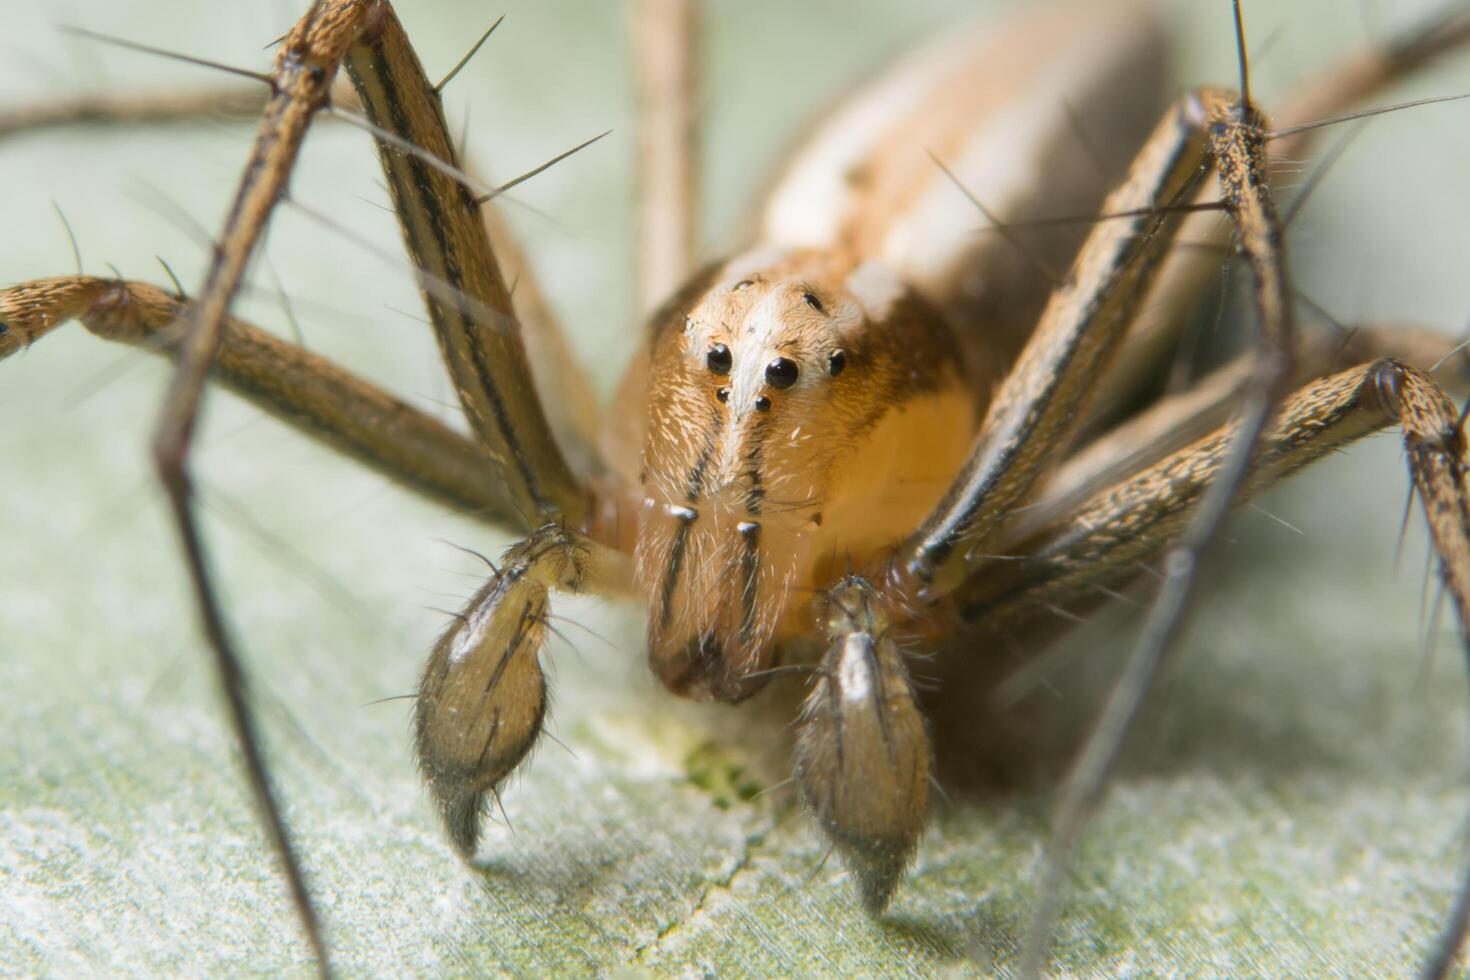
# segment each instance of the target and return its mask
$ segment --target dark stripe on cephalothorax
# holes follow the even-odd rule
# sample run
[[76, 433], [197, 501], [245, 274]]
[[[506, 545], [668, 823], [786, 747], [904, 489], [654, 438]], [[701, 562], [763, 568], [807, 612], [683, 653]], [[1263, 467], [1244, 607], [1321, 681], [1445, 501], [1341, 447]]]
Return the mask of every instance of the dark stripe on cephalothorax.
[[[541, 508], [545, 505], [535, 474], [528, 462], [489, 367], [487, 355], [475, 321], [461, 308], [454, 306], [452, 310], [457, 319], [477, 384], [489, 403], [496, 427], [519, 477], [533, 501]], [[407, 167], [410, 182], [418, 192], [410, 198], [425, 214], [413, 216], [428, 224], [428, 231], [439, 253], [438, 268], [425, 268], [423, 272], [442, 278], [451, 289], [470, 295], [464, 288], [464, 276], [459, 260], [446, 233], [449, 226], [433, 192], [429, 166], [418, 157], [389, 147], [382, 151], [393, 163], [388, 172], [397, 173], [399, 167]], [[391, 122], [390, 130], [406, 138], [411, 131], [390, 65], [383, 57], [381, 47], [373, 47], [374, 74], [380, 79]], [[474, 211], [473, 201], [467, 189], [456, 181], [455, 186], [465, 209]], [[446, 315], [446, 305], [421, 286], [426, 301]], [[370, 116], [376, 116], [370, 100], [366, 100]], [[447, 350], [455, 346], [441, 335]], [[417, 233], [412, 236], [415, 241], [423, 241], [422, 235]], [[383, 120], [373, 117], [374, 124], [382, 126]]]
[[698, 502], [699, 495], [704, 491], [704, 482], [709, 462], [712, 456], [714, 446], [713, 433], [713, 427], [706, 437], [705, 444], [686, 481], [685, 496], [687, 502], [692, 505]]
[[[667, 629], [672, 619], [672, 598], [683, 563], [687, 546], [688, 533], [694, 517], [682, 518], [674, 536], [660, 594], [659, 625], [660, 631]], [[713, 435], [707, 436], [705, 444], [686, 481], [685, 498], [691, 504], [696, 503], [702, 490], [708, 464], [713, 452]]]
[[[759, 589], [761, 524], [751, 519], [736, 526], [743, 538], [743, 548], [741, 556], [740, 594], [741, 616], [739, 635], [742, 647], [748, 650], [755, 637], [757, 624]], [[766, 494], [762, 474], [765, 441], [767, 436], [768, 420], [762, 417], [755, 417], [749, 437], [750, 443], [745, 456], [747, 486], [743, 502], [748, 516], [754, 518], [761, 515]]]
[[742, 613], [739, 631], [742, 648], [748, 649], [755, 636], [757, 622], [759, 573], [760, 569], [759, 546], [761, 526], [754, 522], [742, 522], [739, 527], [744, 547], [741, 559], [741, 593], [740, 598]]
[[[743, 539], [743, 550], [741, 556], [740, 594], [741, 616], [739, 635], [743, 649], [748, 649], [754, 640], [757, 623], [761, 525], [753, 520], [739, 523], [738, 529]], [[750, 435], [750, 444], [745, 460], [748, 485], [746, 489], [744, 503], [748, 516], [755, 517], [761, 515], [765, 494], [761, 472], [765, 439], [768, 427], [764, 418], [755, 418]]]
[[766, 427], [763, 420], [757, 419], [750, 436], [751, 444], [746, 455], [746, 463], [748, 484], [744, 502], [747, 513], [753, 516], [760, 516], [766, 492], [764, 486], [761, 471]]
[[663, 585], [660, 594], [660, 603], [659, 626], [660, 631], [666, 630], [672, 621], [672, 598], [683, 563], [687, 544], [690, 522], [684, 521], [676, 528], [665, 573]]

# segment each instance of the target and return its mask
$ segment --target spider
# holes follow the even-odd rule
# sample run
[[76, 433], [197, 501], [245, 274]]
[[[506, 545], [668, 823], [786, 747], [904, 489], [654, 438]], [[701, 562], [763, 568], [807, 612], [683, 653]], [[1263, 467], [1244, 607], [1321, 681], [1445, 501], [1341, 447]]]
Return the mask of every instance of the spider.
[[[850, 370], [854, 370], [854, 367], [848, 366], [845, 363], [841, 371], [841, 375], [848, 375], [848, 378], [851, 378]], [[831, 374], [832, 365], [831, 356], [831, 351], [829, 351], [828, 356], [829, 357], [828, 364], [826, 364], [826, 371], [827, 369], [830, 376]], [[963, 206], [963, 198], [957, 198], [957, 206]], [[800, 296], [801, 303], [806, 304], [806, 298]], [[706, 366], [710, 367], [709, 357], [707, 357], [706, 362]], [[976, 219], [976, 225], [979, 225], [980, 221], [979, 219]], [[51, 344], [51, 339], [47, 339], [47, 344]], [[736, 281], [734, 285], [739, 285], [739, 281]], [[819, 302], [821, 297], [816, 297]], [[56, 337], [60, 340], [60, 335]], [[223, 565], [225, 561], [221, 560]], [[825, 304], [825, 306], [829, 306], [829, 304]], [[250, 641], [253, 642], [260, 642], [258, 641]], [[44, 344], [43, 348], [47, 346]], [[39, 347], [38, 350], [42, 350]], [[255, 635], [252, 632], [251, 635]]]

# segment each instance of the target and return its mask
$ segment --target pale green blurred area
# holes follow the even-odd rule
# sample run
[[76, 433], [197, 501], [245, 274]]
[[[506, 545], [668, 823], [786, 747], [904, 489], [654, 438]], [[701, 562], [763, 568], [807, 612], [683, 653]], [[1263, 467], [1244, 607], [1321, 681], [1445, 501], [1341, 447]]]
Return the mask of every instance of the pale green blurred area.
[[[1010, 962], [1024, 927], [1060, 762], [1010, 760], [1038, 775], [1014, 789], [938, 803], [916, 867], [883, 923], [869, 922], [792, 798], [781, 699], [736, 708], [682, 705], [655, 688], [644, 667], [639, 610], [597, 601], [557, 601], [554, 733], [504, 799], [516, 830], [490, 829], [475, 871], [452, 858], [420, 789], [408, 746], [408, 701], [368, 702], [409, 692], [443, 616], [478, 584], [478, 565], [438, 539], [494, 552], [506, 542], [407, 496], [226, 397], [213, 398], [197, 462], [211, 548], [257, 689], [276, 781], [323, 914], [336, 965], [346, 974], [985, 974]], [[1086, 840], [1057, 937], [1056, 969], [1072, 974], [1408, 974], [1436, 933], [1464, 862], [1466, 681], [1448, 609], [1438, 621], [1425, 612], [1425, 539], [1417, 516], [1395, 560], [1406, 485], [1396, 440], [1384, 436], [1312, 471], [1235, 518], [1205, 577], [1193, 626]], [[144, 446], [165, 375], [161, 364], [69, 328], [0, 368], [0, 971], [48, 975], [309, 973], [310, 963], [241, 779]], [[451, 119], [468, 118], [472, 156], [508, 176], [611, 126], [612, 137], [525, 186], [508, 207], [599, 388], [606, 391], [633, 350], [629, 240], [630, 92], [620, 3], [404, 3], [402, 13], [432, 74], [449, 67], [493, 16], [507, 23], [448, 93]], [[87, 269], [164, 281], [155, 254], [196, 287], [206, 252], [185, 218], [215, 230], [247, 150], [250, 127], [203, 124], [138, 131], [65, 132], [0, 144], [0, 282], [71, 271], [74, 263], [53, 200], [73, 224]], [[1453, 104], [1380, 119], [1367, 129], [1322, 188], [1293, 236], [1302, 288], [1346, 321], [1387, 316], [1459, 332], [1470, 309], [1467, 108]], [[969, 3], [712, 3], [707, 145], [710, 255], [725, 249], [773, 158], [809, 116], [890, 52], [970, 7]], [[59, 20], [257, 69], [297, 4], [0, 0], [0, 101], [17, 104], [76, 89], [214, 85], [209, 73], [59, 37], [49, 26]], [[280, 273], [308, 343], [446, 416], [449, 394], [405, 269], [287, 209], [279, 214], [244, 313], [285, 332], [270, 268]], [[1332, 55], [1430, 5], [1316, 2], [1246, 4], [1264, 103]], [[313, 134], [292, 193], [396, 256], [397, 240], [367, 138], [338, 125]], [[1075, 635], [1044, 688], [1017, 708], [1084, 725], [1136, 623], [1114, 609]], [[1171, 5], [1187, 55], [1181, 78], [1232, 83], [1236, 69], [1224, 0]], [[1470, 61], [1464, 60], [1387, 98], [1470, 90]]]

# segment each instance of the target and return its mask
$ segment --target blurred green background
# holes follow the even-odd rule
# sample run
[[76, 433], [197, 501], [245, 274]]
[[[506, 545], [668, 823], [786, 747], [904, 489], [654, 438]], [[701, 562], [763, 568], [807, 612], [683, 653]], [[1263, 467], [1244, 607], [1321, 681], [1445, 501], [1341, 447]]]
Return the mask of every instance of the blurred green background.
[[[212, 552], [255, 681], [275, 777], [344, 973], [973, 974], [1006, 967], [1024, 925], [1055, 783], [1055, 759], [1025, 788], [938, 804], [914, 872], [884, 923], [869, 923], [792, 797], [779, 699], [739, 708], [681, 705], [657, 689], [644, 668], [639, 610], [607, 602], [557, 600], [567, 640], [553, 641], [554, 734], [505, 798], [515, 831], [490, 830], [476, 872], [453, 860], [423, 797], [408, 746], [408, 701], [368, 702], [409, 692], [443, 614], [478, 584], [476, 564], [438, 539], [490, 551], [506, 543], [417, 501], [226, 397], [212, 398], [197, 465]], [[1465, 679], [1450, 612], [1435, 620], [1417, 514], [1395, 559], [1406, 485], [1396, 439], [1381, 436], [1238, 514], [1209, 567], [1182, 657], [1160, 688], [1080, 857], [1057, 940], [1057, 969], [1079, 974], [1406, 974], [1445, 915], [1465, 852]], [[308, 973], [305, 949], [242, 783], [144, 446], [166, 375], [160, 363], [67, 328], [0, 368], [0, 972], [21, 974]], [[632, 140], [624, 6], [616, 2], [404, 3], [401, 13], [432, 75], [448, 68], [495, 15], [507, 23], [449, 91], [449, 117], [467, 120], [472, 157], [496, 174], [514, 174], [610, 126], [615, 135], [523, 187], [507, 210], [603, 392], [633, 352], [629, 207]], [[131, 131], [68, 131], [0, 143], [0, 282], [72, 271], [71, 250], [52, 202], [71, 220], [88, 270], [161, 280], [160, 255], [194, 288], [206, 255], [188, 221], [216, 230], [251, 139], [250, 127], [208, 123]], [[1300, 285], [1344, 320], [1395, 318], [1460, 332], [1470, 311], [1467, 107], [1449, 104], [1377, 120], [1337, 166], [1293, 234]], [[814, 112], [908, 41], [996, 3], [718, 1], [708, 4], [707, 251], [719, 254], [776, 156]], [[61, 21], [255, 69], [296, 14], [296, 4], [0, 0], [0, 101], [13, 106], [74, 91], [215, 85], [210, 73], [59, 36]], [[285, 209], [278, 217], [242, 312], [285, 332], [271, 270], [281, 277], [309, 344], [448, 417], [455, 413], [407, 272]], [[1339, 53], [1410, 19], [1430, 3], [1247, 2], [1263, 104]], [[398, 242], [368, 139], [341, 126], [312, 135], [292, 193], [385, 248]], [[1069, 639], [1053, 673], [1050, 712], [1084, 723], [1134, 630], [1127, 610], [1109, 610]], [[1181, 81], [1234, 83], [1231, 25], [1225, 0], [1168, 3], [1179, 39]], [[1385, 96], [1386, 100], [1470, 90], [1470, 58]]]

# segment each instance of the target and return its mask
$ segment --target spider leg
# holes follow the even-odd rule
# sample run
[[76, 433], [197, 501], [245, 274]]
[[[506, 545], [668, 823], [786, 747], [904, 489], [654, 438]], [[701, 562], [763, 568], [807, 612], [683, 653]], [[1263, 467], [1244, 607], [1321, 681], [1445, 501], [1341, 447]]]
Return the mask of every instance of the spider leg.
[[699, 6], [690, 0], [639, 0], [630, 7], [637, 105], [638, 142], [636, 203], [637, 315], [646, 316], [684, 283], [693, 268], [698, 246], [699, 155], [697, 117], [701, 111]]
[[[1186, 217], [1176, 239], [1191, 246], [1176, 249], [1165, 259], [1123, 347], [1101, 382], [1094, 404], [1102, 411], [1129, 402], [1169, 358], [1199, 297], [1219, 282], [1221, 257], [1230, 254], [1233, 226], [1215, 214], [1205, 213]], [[1277, 130], [1288, 130], [1340, 114], [1412, 74], [1427, 69], [1443, 56], [1460, 51], [1470, 42], [1470, 16], [1457, 4], [1447, 4], [1443, 11], [1386, 43], [1374, 45], [1327, 67], [1273, 113]], [[1272, 161], [1294, 161], [1307, 158], [1321, 129], [1305, 129], [1271, 141]], [[1194, 198], [1196, 202], [1220, 200], [1220, 182], [1212, 177], [1204, 182]]]
[[944, 497], [904, 547], [897, 568], [927, 595], [941, 595], [960, 581], [965, 550], [980, 546], [999, 529], [1007, 512], [1021, 500], [1070, 435], [1101, 371], [1121, 342], [1143, 296], [1148, 277], [1166, 253], [1179, 220], [1150, 209], [1175, 203], [1191, 191], [1206, 161], [1204, 101], [1209, 93], [1196, 92], [1183, 97], [1169, 110], [1139, 154], [1125, 183], [1105, 201], [1104, 214], [1132, 213], [1129, 218], [1095, 224], [1066, 281], [1057, 289], [1019, 360], [992, 401], [969, 458]]
[[420, 766], [452, 842], [465, 859], [473, 858], [486, 805], [538, 741], [548, 701], [547, 685], [538, 660], [548, 633], [549, 591], [555, 589], [569, 592], [626, 590], [632, 574], [626, 557], [552, 523], [506, 551], [493, 577], [454, 619], [434, 647], [425, 668], [415, 710], [415, 743]]
[[570, 468], [553, 435], [534, 385], [509, 292], [478, 211], [481, 202], [467, 185], [445, 121], [440, 94], [429, 81], [399, 21], [386, 3], [378, 6], [372, 28], [346, 55], [345, 63], [371, 125], [400, 224], [446, 364], [474, 431], [502, 464], [509, 492], [532, 525], [554, 518], [579, 523], [589, 510], [588, 492]]
[[[1196, 441], [1227, 422], [1252, 374], [1251, 356], [1244, 355], [1204, 376], [1188, 390], [1160, 400], [1081, 447], [1044, 480], [1034, 500], [1021, 508], [1000, 542], [1001, 554], [1052, 518], [1075, 508], [1093, 491], [1124, 479], [1140, 468]], [[1391, 358], [1432, 376], [1455, 397], [1470, 394], [1470, 357], [1454, 339], [1433, 330], [1402, 325], [1367, 325], [1354, 328], [1346, 339], [1318, 334], [1298, 337], [1294, 359], [1293, 386], [1302, 386], [1323, 376], [1381, 358]]]
[[496, 259], [512, 276], [514, 309], [520, 324], [532, 378], [546, 412], [547, 423], [575, 473], [585, 478], [601, 472], [606, 467], [597, 446], [600, 417], [596, 390], [574, 353], [566, 332], [539, 283], [533, 267], [508, 222], [499, 214], [498, 202], [489, 202], [480, 210]]
[[[1092, 481], [1070, 488], [1037, 509], [1049, 515], [1000, 539], [1005, 553], [1025, 556], [1016, 561], [990, 563], [976, 570], [950, 597], [965, 620], [990, 627], [1033, 614], [1043, 604], [1063, 604], [1088, 595], [1095, 584], [1116, 584], [1137, 574], [1138, 564], [1167, 546], [1186, 524], [1205, 487], [1221, 473], [1234, 426], [1228, 424], [1182, 448], [1158, 452], [1115, 481], [1098, 489]], [[1236, 504], [1312, 462], [1356, 440], [1396, 423], [1403, 429], [1411, 473], [1430, 520], [1431, 531], [1459, 606], [1470, 594], [1470, 518], [1470, 504], [1464, 482], [1467, 454], [1455, 405], [1441, 387], [1421, 370], [1386, 357], [1312, 382], [1289, 396], [1255, 458]]]
[[201, 619], [254, 796], [275, 851], [282, 862], [292, 897], [321, 973], [330, 971], [316, 913], [268, 778], [246, 692], [245, 678], [216, 596], [196, 518], [188, 459], [206, 380], [220, 346], [229, 309], [276, 202], [280, 199], [311, 121], [325, 104], [341, 57], [377, 8], [369, 2], [316, 3], [284, 38], [271, 79], [271, 92], [255, 143], [204, 284], [176, 356], [176, 366], [152, 441], [155, 467], [170, 502]]
[[1110, 697], [1070, 773], [1060, 800], [1030, 926], [1023, 944], [1022, 974], [1035, 975], [1045, 960], [1070, 858], [1150, 685], [1181, 628], [1193, 590], [1199, 558], [1218, 531], [1233, 500], [1247, 480], [1254, 457], [1289, 387], [1297, 333], [1294, 296], [1286, 258], [1284, 235], [1266, 174], [1267, 131], [1264, 117], [1248, 99], [1249, 84], [1239, 4], [1236, 0], [1235, 15], [1243, 97], [1213, 91], [1204, 97], [1211, 157], [1221, 186], [1223, 200], [1235, 226], [1240, 249], [1252, 271], [1259, 329], [1235, 429], [1214, 481], [1199, 495], [1198, 507], [1182, 527], [1164, 562], [1164, 579], [1141, 628], [1138, 641]]
[[[556, 514], [577, 521], [586, 510], [585, 492], [560, 455], [529, 379], [527, 360], [475, 199], [469, 195], [444, 130], [437, 90], [430, 88], [388, 4], [363, 0], [318, 0], [281, 43], [257, 139], [204, 286], [193, 304], [98, 280], [73, 282], [58, 302], [99, 330], [119, 327], [136, 342], [156, 341], [175, 350], [179, 363], [155, 439], [155, 459], [178, 525], [200, 612], [253, 790], [320, 969], [329, 970], [318, 922], [269, 782], [245, 691], [246, 683], [213, 589], [194, 513], [187, 461], [203, 386], [220, 358], [219, 375], [292, 421], [422, 490], [465, 501], [499, 520], [522, 528]], [[317, 113], [332, 101], [333, 78], [350, 53], [357, 83], [379, 99], [366, 109], [396, 123], [403, 112], [409, 121], [398, 134], [376, 127], [389, 180], [451, 370], [472, 422], [488, 453], [323, 363], [230, 321], [229, 308], [275, 204], [282, 198], [305, 132]], [[103, 112], [134, 119], [165, 120], [236, 103], [237, 95], [188, 101], [155, 100], [102, 106]], [[1, 136], [48, 124], [81, 121], [96, 105], [74, 111], [7, 118]], [[19, 286], [6, 297], [27, 300], [56, 282]], [[88, 308], [99, 295], [134, 308], [108, 311]], [[10, 342], [29, 339], [38, 330], [21, 317]], [[184, 310], [191, 318], [175, 335], [163, 322]], [[563, 381], [562, 389], [586, 393], [586, 386]], [[566, 348], [550, 343], [553, 358]]]
[[[511, 276], [514, 304], [535, 386], [543, 395], [548, 424], [579, 475], [592, 475], [603, 468], [596, 446], [598, 419], [595, 391], [572, 353], [564, 332], [508, 222], [488, 203], [480, 211], [495, 254]], [[257, 117], [263, 109], [268, 97], [256, 86], [190, 93], [170, 92], [123, 94], [104, 93], [68, 100], [47, 102], [0, 113], [0, 141], [69, 126], [118, 126], [184, 123], [214, 118], [240, 119]], [[361, 104], [349, 81], [339, 77], [330, 96], [331, 107], [351, 113], [361, 112]], [[474, 176], [476, 168], [465, 163], [464, 170]]]
[[[286, 423], [367, 465], [400, 484], [450, 508], [499, 526], [512, 528], [519, 520], [494, 460], [477, 443], [403, 401], [309, 351], [232, 317], [225, 321], [212, 378]], [[78, 318], [93, 335], [169, 356], [177, 352], [182, 326], [191, 314], [192, 304], [149, 284], [120, 280], [75, 276], [33, 281], [0, 290], [0, 359], [24, 349], [69, 320]]]
[[[1448, 395], [1423, 372], [1387, 358], [1312, 383], [1289, 398], [1255, 454], [1233, 503], [1358, 438], [1395, 423], [1402, 429], [1413, 483], [1426, 514], [1444, 582], [1457, 605], [1463, 642], [1470, 646], [1470, 462], [1460, 415]], [[1023, 560], [996, 563], [974, 576], [952, 595], [962, 618], [994, 627], [1032, 611], [1077, 599], [1098, 586], [1133, 576], [1142, 561], [1196, 527], [1200, 502], [1226, 478], [1238, 448], [1238, 426], [1228, 426], [1098, 492], [1029, 537], [1009, 544]], [[1060, 869], [1080, 827], [1075, 815], [1088, 813], [1097, 784], [1089, 781], [1081, 792], [1069, 783], [1063, 811], [1053, 845], [1063, 852], [1048, 868]], [[1442, 976], [1463, 941], [1470, 910], [1468, 878], [1427, 971]], [[1136, 705], [1152, 671], [1137, 674], [1134, 660], [1116, 688], [1131, 700], [1112, 700], [1088, 748], [1107, 730], [1106, 759], [1115, 751], [1121, 730], [1104, 726], [1115, 704]], [[1040, 915], [1054, 914], [1055, 893], [1043, 890]], [[1073, 773], [1086, 771], [1091, 754], [1083, 754]], [[1049, 931], [1049, 915], [1032, 927]], [[1034, 934], [1030, 942], [1044, 944], [1047, 936]]]
[[266, 96], [258, 85], [224, 87], [196, 92], [176, 92], [127, 95], [100, 93], [63, 100], [53, 100], [0, 113], [0, 141], [44, 132], [56, 128], [80, 125], [128, 125], [188, 122], [215, 116], [244, 120], [257, 118], [265, 106]]

